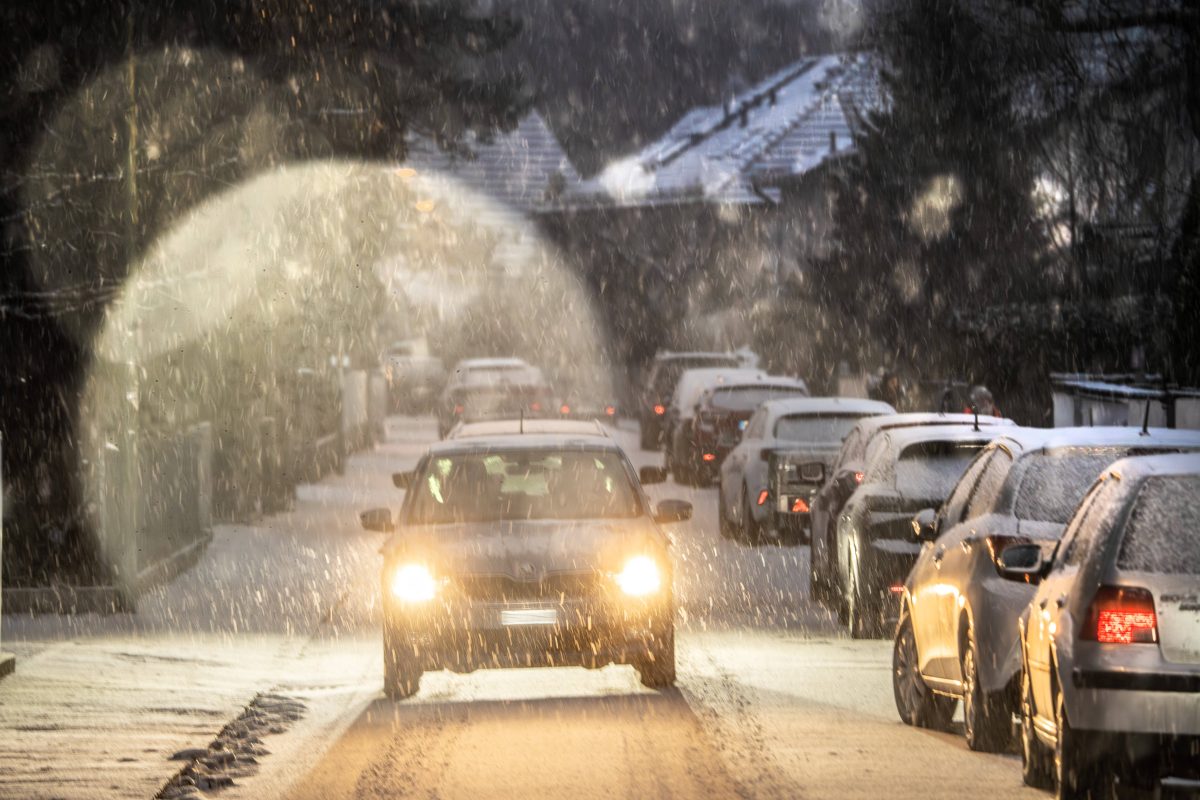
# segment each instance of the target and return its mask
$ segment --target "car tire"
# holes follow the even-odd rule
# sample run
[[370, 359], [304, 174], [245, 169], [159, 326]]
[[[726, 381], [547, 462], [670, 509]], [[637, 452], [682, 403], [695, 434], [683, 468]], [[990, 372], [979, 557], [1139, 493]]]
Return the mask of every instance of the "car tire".
[[1086, 736], [1071, 727], [1065, 706], [1064, 695], [1060, 688], [1056, 696], [1055, 714], [1057, 733], [1054, 755], [1054, 767], [1057, 800], [1108, 800], [1112, 795], [1111, 786], [1104, 780], [1091, 752]]
[[830, 605], [828, 584], [824, 572], [824, 558], [818, 559], [815, 544], [817, 534], [815, 529], [811, 532], [809, 557], [810, 563], [810, 595], [813, 600], [827, 607]]
[[659, 449], [660, 445], [660, 436], [661, 432], [658, 426], [643, 421], [640, 427], [639, 445], [642, 450], [654, 451]]
[[748, 544], [756, 545], [761, 542], [761, 527], [754, 517], [747, 490], [744, 485], [741, 492], [742, 521], [741, 522], [740, 539]]
[[1004, 693], [987, 694], [980, 684], [978, 671], [979, 657], [978, 646], [972, 629], [967, 630], [967, 646], [962, 657], [964, 732], [968, 746], [971, 750], [979, 752], [1005, 752], [1011, 744], [1011, 714]]
[[384, 635], [384, 694], [391, 700], [401, 700], [412, 696], [419, 691], [422, 671], [409, 643], [397, 634]]
[[1026, 785], [1040, 789], [1051, 789], [1054, 784], [1054, 775], [1052, 755], [1042, 744], [1037, 737], [1033, 727], [1034, 712], [1031, 678], [1027, 667], [1023, 665], [1021, 676], [1021, 721], [1022, 779]]
[[670, 624], [655, 639], [648, 654], [639, 658], [634, 665], [643, 686], [656, 689], [667, 688], [675, 684], [676, 675], [674, 624]]
[[901, 720], [908, 725], [942, 731], [946, 731], [958, 701], [953, 698], [935, 694], [925, 683], [921, 675], [911, 620], [906, 614], [902, 619], [894, 640], [892, 673], [894, 700]]
[[865, 597], [859, 588], [859, 567], [856, 559], [851, 563], [850, 576], [850, 584], [846, 597], [845, 623], [849, 630], [851, 638], [858, 639], [880, 638], [882, 627], [879, 609]]
[[718, 519], [720, 536], [724, 539], [728, 540], [733, 538], [735, 534], [735, 528], [733, 522], [728, 517], [728, 511], [723, 487], [718, 486]]

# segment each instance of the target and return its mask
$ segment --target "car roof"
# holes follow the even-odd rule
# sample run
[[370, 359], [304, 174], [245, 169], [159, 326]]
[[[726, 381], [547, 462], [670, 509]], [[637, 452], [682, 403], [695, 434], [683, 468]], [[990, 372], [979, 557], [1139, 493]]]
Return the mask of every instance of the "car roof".
[[1200, 475], [1200, 453], [1184, 453], [1128, 457], [1115, 462], [1104, 473], [1120, 479], [1148, 477], [1152, 475], [1165, 476]]
[[765, 380], [768, 376], [766, 372], [756, 369], [727, 367], [729, 368], [700, 368], [686, 370], [681, 376], [676, 386], [675, 397], [685, 402], [685, 410], [694, 404], [704, 390], [722, 383], [737, 382], [741, 383], [758, 380]]
[[807, 414], [838, 414], [895, 415], [895, 409], [885, 402], [855, 398], [831, 397], [807, 397], [805, 398], [786, 398], [767, 401], [762, 406], [770, 416], [800, 415]]
[[887, 430], [885, 435], [898, 447], [904, 447], [913, 444], [935, 441], [960, 442], [978, 442], [986, 444], [996, 438], [996, 432], [984, 426], [977, 432], [973, 426], [955, 425], [924, 425]]
[[1149, 448], [1179, 446], [1200, 447], [1200, 431], [1159, 428], [1149, 428], [1144, 432], [1138, 427], [1098, 426], [1093, 427], [1059, 428], [1016, 428], [998, 433], [996, 439], [1012, 450], [1018, 450], [1025, 453], [1071, 447], [1121, 446]]
[[[914, 412], [863, 418], [857, 424], [857, 426], [868, 439], [881, 430], [920, 426], [955, 425], [973, 425], [976, 419], [974, 415], [969, 414], [928, 412]], [[987, 416], [981, 416], [977, 419], [981, 427], [990, 426], [1016, 426], [1012, 419]]]
[[655, 355], [655, 362], [663, 362], [675, 360], [702, 358], [723, 359], [728, 359], [736, 363], [741, 361], [736, 354], [728, 352], [704, 351], [663, 351]]
[[448, 435], [447, 439], [458, 439], [495, 436], [527, 436], [535, 434], [552, 434], [594, 436], [608, 436], [598, 426], [599, 422], [591, 421], [534, 418], [525, 420], [515, 419], [502, 419], [465, 423], [456, 426]]
[[487, 357], [485, 358], [470, 358], [459, 361], [456, 367], [458, 369], [480, 369], [514, 367], [527, 367], [531, 366], [525, 360], [515, 357]]
[[602, 450], [623, 453], [622, 448], [613, 440], [597, 433], [589, 434], [560, 434], [541, 433], [520, 435], [504, 434], [444, 440], [430, 445], [429, 455], [448, 455], [505, 451], [576, 449]]

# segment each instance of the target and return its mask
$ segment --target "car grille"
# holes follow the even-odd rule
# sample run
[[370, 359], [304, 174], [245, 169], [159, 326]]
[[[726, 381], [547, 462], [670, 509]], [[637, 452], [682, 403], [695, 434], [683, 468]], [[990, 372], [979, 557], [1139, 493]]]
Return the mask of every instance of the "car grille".
[[522, 581], [506, 576], [463, 576], [456, 579], [455, 583], [462, 594], [474, 600], [493, 601], [559, 601], [563, 599], [590, 597], [598, 593], [600, 576], [590, 572], [548, 575], [539, 580]]

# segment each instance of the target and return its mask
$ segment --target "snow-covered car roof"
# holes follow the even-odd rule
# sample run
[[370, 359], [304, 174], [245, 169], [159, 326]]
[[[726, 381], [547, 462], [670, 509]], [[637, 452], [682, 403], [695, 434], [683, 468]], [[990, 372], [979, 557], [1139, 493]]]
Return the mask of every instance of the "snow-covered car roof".
[[842, 414], [851, 415], [855, 414], [868, 415], [895, 415], [895, 409], [889, 404], [879, 401], [852, 398], [830, 397], [810, 397], [806, 398], [787, 398], [767, 401], [761, 406], [767, 413], [769, 419], [792, 415], [833, 415]]
[[521, 386], [538, 387], [546, 385], [546, 380], [540, 369], [529, 365], [524, 364], [500, 369], [480, 368], [456, 372], [450, 388], [504, 386]]
[[433, 456], [500, 451], [579, 449], [596, 449], [624, 453], [615, 441], [597, 432], [589, 434], [557, 434], [545, 433], [517, 435], [503, 434], [443, 440], [430, 446], [429, 454]]
[[728, 359], [733, 362], [740, 362], [740, 358], [737, 354], [730, 352], [704, 351], [659, 351], [653, 359], [657, 362], [663, 362], [672, 360], [683, 359], [709, 358], [714, 359]]
[[1200, 474], [1200, 453], [1185, 453], [1129, 457], [1119, 460], [1106, 469], [1104, 473], [1122, 479], [1135, 479], [1152, 475], [1159, 476], [1171, 476]]
[[685, 371], [679, 378], [671, 404], [684, 415], [690, 414], [697, 401], [705, 390], [723, 384], [744, 384], [759, 381], [765, 382], [770, 376], [762, 370], [739, 368], [699, 368]]
[[[868, 417], [858, 423], [858, 427], [867, 439], [882, 430], [917, 426], [974, 424], [976, 417], [971, 414], [926, 412], [913, 412], [875, 417]], [[978, 421], [981, 426], [1015, 426], [1014, 420], [987, 416], [979, 416]]]
[[942, 441], [949, 442], [978, 442], [986, 444], [997, 438], [997, 432], [981, 425], [978, 432], [972, 426], [954, 425], [923, 425], [886, 430], [886, 435], [896, 449], [901, 449], [913, 444]]
[[1073, 447], [1095, 447], [1112, 446], [1157, 448], [1175, 446], [1200, 447], [1200, 431], [1157, 428], [1150, 428], [1144, 433], [1140, 428], [1108, 426], [1101, 427], [1051, 428], [1016, 428], [998, 433], [995, 438], [1013, 450], [1024, 452], [1042, 451]]
[[608, 437], [596, 421], [564, 420], [558, 419], [499, 419], [482, 422], [464, 423], [457, 426], [448, 434], [447, 439], [459, 439], [498, 436], [527, 436], [537, 434], [550, 434], [596, 436]]
[[492, 357], [488, 358], [477, 358], [463, 359], [456, 364], [456, 370], [491, 369], [530, 367], [528, 363], [522, 359], [514, 357]]

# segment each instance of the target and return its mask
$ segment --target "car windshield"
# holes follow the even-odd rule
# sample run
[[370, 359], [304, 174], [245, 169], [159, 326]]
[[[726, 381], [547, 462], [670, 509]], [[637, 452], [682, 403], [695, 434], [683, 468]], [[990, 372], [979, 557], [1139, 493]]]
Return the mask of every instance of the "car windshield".
[[799, 387], [779, 385], [768, 386], [751, 386], [723, 388], [714, 390], [711, 395], [710, 404], [713, 409], [720, 411], [745, 412], [753, 411], [766, 401], [790, 397], [807, 396], [807, 392]]
[[453, 395], [456, 411], [463, 419], [472, 420], [504, 418], [515, 418], [522, 414], [536, 414], [549, 411], [549, 394], [542, 386], [486, 386], [456, 390]]
[[1157, 573], [1200, 576], [1200, 502], [1200, 475], [1156, 476], [1146, 479], [1138, 493], [1126, 522], [1118, 560], [1118, 567], [1123, 570]]
[[774, 432], [774, 438], [785, 441], [821, 443], [830, 445], [840, 443], [849, 433], [863, 415], [813, 414], [785, 416], [776, 421]]
[[983, 443], [974, 443], [935, 441], [909, 445], [902, 450], [895, 467], [896, 489], [903, 497], [940, 502], [947, 497], [968, 465], [982, 447]]
[[643, 514], [642, 504], [620, 457], [612, 452], [569, 450], [529, 450], [458, 454], [433, 457], [414, 487], [408, 518], [410, 524], [438, 524], [533, 520], [629, 519]]
[[1017, 519], [1066, 525], [1086, 493], [1103, 469], [1115, 461], [1129, 455], [1133, 447], [1080, 447], [1059, 449], [1028, 455], [1013, 511]]

